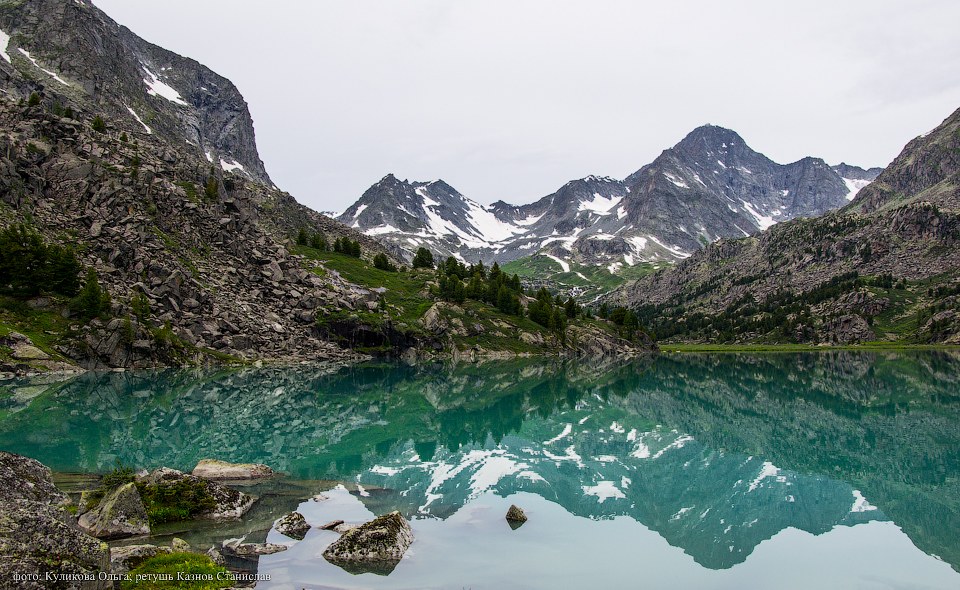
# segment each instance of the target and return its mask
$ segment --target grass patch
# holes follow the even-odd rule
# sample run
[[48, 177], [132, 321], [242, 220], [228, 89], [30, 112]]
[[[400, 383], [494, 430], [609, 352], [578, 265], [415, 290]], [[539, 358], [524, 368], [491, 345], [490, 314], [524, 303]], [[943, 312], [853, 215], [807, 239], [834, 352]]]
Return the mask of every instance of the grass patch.
[[[120, 587], [124, 590], [184, 589], [199, 590], [230, 588], [233, 584], [227, 569], [214, 563], [208, 556], [190, 553], [172, 553], [151, 558], [130, 572], [130, 580], [122, 582]], [[185, 577], [190, 579], [179, 579]]]

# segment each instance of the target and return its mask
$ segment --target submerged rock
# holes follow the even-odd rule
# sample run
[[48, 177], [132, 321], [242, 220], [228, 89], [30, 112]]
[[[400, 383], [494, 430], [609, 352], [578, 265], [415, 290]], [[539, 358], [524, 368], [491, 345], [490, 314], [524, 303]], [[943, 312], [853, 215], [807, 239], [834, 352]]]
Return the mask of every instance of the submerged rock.
[[[98, 580], [98, 573], [110, 571], [110, 552], [106, 544], [82, 532], [73, 517], [63, 509], [68, 502], [67, 496], [54, 487], [49, 469], [32, 459], [0, 451], [0, 587], [33, 590], [53, 587], [46, 580], [46, 574], [75, 574], [91, 576], [94, 581], [61, 581], [54, 587], [66, 589], [112, 589], [112, 582]], [[13, 582], [13, 575], [39, 575], [40, 580]]]
[[274, 528], [280, 533], [288, 537], [298, 540], [302, 540], [311, 527], [306, 521], [303, 515], [298, 512], [293, 512], [275, 521]]
[[138, 567], [147, 560], [161, 554], [168, 554], [172, 553], [171, 548], [145, 544], [143, 545], [135, 545], [115, 547], [110, 550], [110, 563], [113, 574], [124, 574]]
[[212, 459], [202, 459], [192, 471], [192, 475], [213, 481], [259, 479], [273, 476], [275, 473], [268, 465], [247, 463], [241, 464]]
[[409, 525], [399, 512], [394, 511], [347, 531], [324, 551], [323, 556], [327, 561], [336, 565], [351, 573], [374, 573], [380, 575], [388, 575], [399, 563], [413, 541], [413, 534]]
[[149, 486], [157, 486], [158, 488], [173, 487], [184, 482], [196, 486], [204, 486], [215, 502], [215, 506], [211, 509], [198, 515], [199, 518], [219, 519], [238, 518], [244, 515], [256, 502], [256, 498], [213, 481], [202, 478], [165, 467], [160, 467], [139, 480]]
[[79, 524], [87, 533], [102, 539], [116, 539], [138, 535], [146, 535], [150, 533], [149, 521], [145, 507], [134, 483], [127, 483], [106, 494], [97, 506], [80, 517]]

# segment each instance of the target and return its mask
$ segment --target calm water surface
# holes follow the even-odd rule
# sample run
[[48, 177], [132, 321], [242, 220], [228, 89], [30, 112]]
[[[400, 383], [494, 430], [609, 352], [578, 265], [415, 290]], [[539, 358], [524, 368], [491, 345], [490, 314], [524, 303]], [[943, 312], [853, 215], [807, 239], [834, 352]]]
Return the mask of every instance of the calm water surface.
[[[263, 499], [245, 521], [159, 529], [157, 543], [177, 534], [200, 546], [233, 536], [291, 544], [289, 551], [260, 558], [259, 571], [272, 577], [262, 588], [959, 588], [960, 576], [960, 356], [946, 352], [915, 352], [748, 355], [679, 355], [625, 364], [533, 361], [411, 367], [377, 364], [331, 370], [303, 367], [217, 371], [177, 371], [89, 374], [67, 381], [0, 381], [0, 448], [34, 457], [61, 472], [104, 472], [119, 463], [149, 468], [163, 465], [189, 470], [202, 457], [264, 462], [288, 476], [251, 489]], [[337, 518], [356, 523], [395, 509], [411, 520], [416, 540], [402, 562], [388, 575], [348, 573], [319, 556], [337, 534], [315, 529], [296, 544], [270, 528], [273, 519], [296, 508], [315, 526]], [[525, 508], [530, 522], [513, 531], [502, 518], [511, 502]], [[309, 500], [321, 491], [328, 500]]]

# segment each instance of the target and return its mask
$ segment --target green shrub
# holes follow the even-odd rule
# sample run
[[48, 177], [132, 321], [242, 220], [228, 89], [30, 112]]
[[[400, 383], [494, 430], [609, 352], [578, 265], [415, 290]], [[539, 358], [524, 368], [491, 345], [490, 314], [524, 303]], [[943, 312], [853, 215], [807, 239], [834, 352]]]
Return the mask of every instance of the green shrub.
[[103, 475], [98, 483], [98, 487], [91, 492], [87, 498], [87, 508], [90, 509], [94, 508], [106, 494], [121, 486], [134, 481], [135, 477], [135, 472], [133, 468], [122, 465], [118, 463], [114, 470]]
[[105, 314], [109, 312], [111, 304], [111, 299], [108, 291], [102, 288], [99, 283], [96, 271], [91, 267], [87, 272], [86, 280], [83, 287], [71, 305], [74, 312], [84, 319], [89, 320]]
[[[228, 570], [215, 564], [208, 556], [191, 553], [171, 553], [150, 558], [129, 573], [130, 580], [123, 581], [120, 586], [122, 590], [158, 590], [181, 589], [202, 590], [227, 588], [233, 586]], [[193, 580], [177, 579], [190, 576]]]
[[142, 322], [148, 322], [151, 312], [150, 303], [146, 295], [139, 291], [136, 291], [131, 297], [130, 306], [135, 317]]
[[390, 272], [396, 272], [396, 266], [392, 264], [385, 254], [379, 252], [373, 259], [374, 267], [378, 269]]
[[320, 251], [325, 251], [329, 250], [329, 244], [326, 237], [321, 233], [316, 233], [311, 237], [310, 244], [311, 247]]
[[427, 268], [431, 269], [434, 268], [434, 258], [432, 252], [426, 248], [420, 247], [417, 251], [413, 259], [412, 264], [413, 268]]
[[137, 482], [137, 487], [146, 508], [149, 519], [151, 525], [169, 522], [189, 520], [200, 514], [216, 507], [216, 501], [208, 489], [207, 482], [202, 480], [183, 479], [174, 483], [161, 485], [152, 484], [148, 485], [142, 482]]
[[101, 116], [97, 115], [93, 119], [91, 123], [91, 127], [95, 132], [100, 133], [104, 133], [107, 131], [106, 124], [104, 120]]
[[24, 225], [14, 225], [0, 231], [0, 294], [7, 294], [19, 297], [30, 297], [43, 293], [71, 296], [75, 295], [79, 287], [78, 274], [81, 268], [72, 250], [56, 245], [47, 245], [39, 234]]
[[40, 95], [36, 92], [32, 92], [29, 97], [28, 102], [28, 106], [32, 107], [35, 106], [39, 106], [41, 102]]

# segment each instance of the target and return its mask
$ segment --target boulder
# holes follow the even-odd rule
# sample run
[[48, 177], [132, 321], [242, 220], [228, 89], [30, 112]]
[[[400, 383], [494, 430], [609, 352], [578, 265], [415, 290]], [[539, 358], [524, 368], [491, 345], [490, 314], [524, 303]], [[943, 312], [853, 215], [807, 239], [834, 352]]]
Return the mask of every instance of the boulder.
[[409, 525], [399, 512], [394, 511], [347, 531], [324, 551], [323, 556], [327, 561], [336, 565], [353, 574], [370, 572], [380, 575], [388, 575], [398, 564], [413, 541], [413, 534]]
[[274, 528], [280, 533], [295, 540], [302, 540], [311, 527], [306, 521], [303, 515], [298, 512], [292, 512], [274, 522]]
[[[105, 590], [113, 587], [111, 582], [97, 580], [99, 572], [110, 572], [110, 555], [108, 545], [80, 531], [74, 518], [63, 509], [69, 502], [67, 496], [54, 487], [49, 469], [32, 459], [0, 451], [0, 587], [31, 590], [48, 588]], [[58, 575], [70, 574], [91, 577], [93, 581], [62, 581], [52, 587], [46, 580], [47, 574]], [[39, 580], [13, 582], [15, 575], [39, 575]]]
[[274, 471], [265, 464], [240, 464], [212, 459], [202, 459], [193, 470], [192, 475], [213, 481], [259, 479], [274, 476]]
[[138, 567], [147, 560], [161, 554], [169, 554], [172, 552], [170, 548], [146, 544], [142, 545], [132, 545], [119, 547], [115, 547], [110, 550], [110, 563], [113, 574], [124, 574]]
[[53, 484], [51, 470], [36, 460], [6, 452], [0, 450], [0, 502], [20, 499], [33, 501], [60, 506], [65, 506], [70, 503], [68, 496], [57, 489]]
[[317, 527], [321, 530], [336, 530], [337, 527], [344, 524], [344, 520], [334, 520], [327, 523], [319, 527]]
[[286, 545], [270, 543], [243, 543], [244, 538], [235, 538], [223, 541], [222, 546], [222, 553], [226, 555], [231, 555], [246, 558], [272, 554], [288, 550]]
[[507, 521], [513, 529], [519, 528], [519, 526], [526, 522], [528, 519], [523, 510], [515, 505], [511, 505], [506, 514], [505, 517]]
[[105, 495], [96, 507], [82, 515], [79, 520], [80, 527], [93, 536], [103, 539], [116, 539], [139, 535], [148, 535], [150, 531], [149, 521], [145, 508], [135, 484], [131, 482], [119, 487]]
[[161, 467], [151, 472], [140, 480], [147, 485], [161, 487], [174, 486], [183, 480], [196, 485], [204, 485], [216, 502], [216, 506], [212, 509], [199, 515], [200, 518], [217, 519], [239, 518], [249, 510], [256, 501], [255, 497], [246, 494], [212, 481], [169, 468]]
[[176, 553], [187, 553], [192, 551], [191, 545], [184, 540], [180, 538], [176, 537], [171, 540], [171, 550]]

